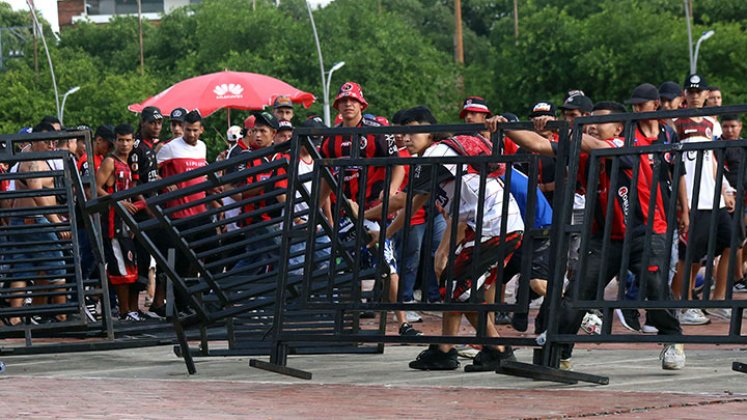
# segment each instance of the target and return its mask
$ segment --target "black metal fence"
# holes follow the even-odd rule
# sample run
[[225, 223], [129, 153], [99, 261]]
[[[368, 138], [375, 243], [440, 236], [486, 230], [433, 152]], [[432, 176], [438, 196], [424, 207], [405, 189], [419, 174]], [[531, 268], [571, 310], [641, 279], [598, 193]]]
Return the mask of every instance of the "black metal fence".
[[[3, 344], [3, 351], [13, 351], [34, 346], [49, 347], [49, 344], [35, 344], [34, 337], [85, 331], [111, 339], [113, 335], [108, 298], [108, 285], [103, 274], [103, 263], [92, 267], [83, 275], [80, 246], [83, 235], [96, 239], [86, 234], [98, 224], [88, 215], [84, 215], [77, 209], [85, 200], [84, 187], [72, 155], [66, 150], [55, 150], [54, 144], [84, 139], [90, 145], [90, 132], [66, 132], [0, 136], [0, 160], [8, 165], [8, 170], [0, 174], [0, 180], [4, 185], [0, 194], [0, 288], [0, 316], [5, 324], [0, 330], [0, 338], [25, 337], [21, 345]], [[103, 315], [99, 320], [93, 316], [85, 305], [95, 301], [101, 302]], [[92, 251], [100, 255], [100, 249], [94, 239]]]

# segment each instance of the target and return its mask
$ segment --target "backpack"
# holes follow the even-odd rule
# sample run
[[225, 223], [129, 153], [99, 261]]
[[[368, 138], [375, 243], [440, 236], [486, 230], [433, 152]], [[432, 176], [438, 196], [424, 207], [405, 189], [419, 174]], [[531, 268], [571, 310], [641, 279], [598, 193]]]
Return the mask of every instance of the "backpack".
[[[446, 145], [456, 152], [459, 156], [491, 156], [493, 153], [493, 145], [491, 141], [481, 136], [458, 135], [444, 139], [440, 143]], [[497, 178], [504, 175], [505, 171], [505, 164], [497, 163], [487, 163], [488, 178]], [[468, 167], [468, 173], [476, 174], [480, 174], [479, 168], [475, 167], [471, 163]]]

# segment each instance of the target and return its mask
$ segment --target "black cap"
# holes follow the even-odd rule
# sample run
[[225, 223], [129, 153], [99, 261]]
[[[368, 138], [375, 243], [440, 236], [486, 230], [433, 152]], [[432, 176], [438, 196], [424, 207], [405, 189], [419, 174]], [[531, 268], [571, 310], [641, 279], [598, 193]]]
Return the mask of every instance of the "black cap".
[[645, 83], [640, 85], [633, 89], [631, 96], [632, 97], [624, 102], [627, 104], [639, 104], [644, 103], [650, 101], [660, 100], [659, 90], [653, 85], [649, 83]]
[[585, 95], [579, 94], [568, 97], [560, 108], [562, 110], [575, 110], [577, 109], [585, 113], [590, 113], [593, 107], [593, 103], [591, 99]]
[[255, 128], [257, 124], [262, 124], [270, 127], [273, 129], [277, 130], [279, 127], [277, 119], [271, 114], [263, 111], [264, 112], [255, 112], [252, 114], [256, 117], [255, 124]]
[[292, 131], [294, 129], [292, 123], [289, 121], [282, 120], [284, 121], [278, 121], [278, 130], [288, 130]]
[[144, 108], [141, 112], [141, 120], [147, 122], [151, 122], [160, 119], [164, 119], [159, 108], [153, 106], [149, 106]]
[[665, 99], [670, 101], [682, 95], [682, 90], [677, 82], [671, 81], [666, 81], [659, 86], [658, 91], [661, 98]]
[[115, 140], [114, 126], [110, 125], [101, 125], [95, 130], [94, 138], [100, 137], [110, 142], [114, 142]]
[[687, 76], [684, 82], [683, 87], [684, 90], [690, 89], [694, 89], [703, 90], [707, 89], [708, 87], [706, 80], [701, 76], [697, 74], [692, 74]]
[[[317, 115], [312, 115], [301, 123], [301, 127], [314, 128], [328, 128], [324, 123], [321, 117]], [[322, 137], [320, 136], [309, 136], [309, 137], [313, 144], [317, 146], [321, 143]]]
[[277, 97], [276, 97], [273, 103], [273, 107], [274, 109], [285, 108], [293, 108], [293, 103], [290, 97], [286, 95], [281, 95]]
[[556, 108], [551, 102], [547, 101], [542, 101], [535, 104], [530, 111], [529, 118], [533, 118], [541, 116], [556, 116]]
[[501, 114], [499, 114], [503, 117], [510, 123], [519, 122], [520, 120], [518, 116], [510, 112], [505, 112]]
[[169, 117], [171, 121], [175, 121], [182, 122], [184, 121], [184, 118], [188, 112], [185, 108], [176, 108], [172, 110]]

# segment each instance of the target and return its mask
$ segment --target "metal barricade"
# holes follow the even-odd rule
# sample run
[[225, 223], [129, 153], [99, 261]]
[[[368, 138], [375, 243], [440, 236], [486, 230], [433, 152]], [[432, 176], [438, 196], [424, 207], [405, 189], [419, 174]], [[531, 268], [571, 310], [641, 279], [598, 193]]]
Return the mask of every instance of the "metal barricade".
[[[108, 303], [108, 288], [101, 264], [91, 266], [91, 272], [83, 276], [80, 243], [84, 225], [93, 226], [92, 221], [76, 212], [77, 206], [84, 202], [83, 187], [73, 156], [66, 150], [54, 150], [53, 143], [83, 138], [90, 145], [90, 132], [63, 132], [0, 136], [1, 152], [0, 159], [9, 169], [0, 174], [0, 180], [4, 185], [0, 194], [0, 314], [5, 325], [0, 328], [0, 338], [11, 339], [21, 336], [25, 338], [22, 344], [7, 339], [0, 351], [18, 353], [22, 351], [62, 351], [66, 344], [54, 343], [35, 344], [34, 338], [55, 336], [63, 337], [67, 334], [102, 336], [107, 340], [114, 338]], [[86, 307], [86, 303], [101, 301], [103, 315], [97, 320]], [[89, 275], [97, 270], [99, 275]], [[101, 249], [94, 246], [94, 253]]]
[[[346, 195], [347, 183], [357, 178], [358, 185], [367, 185], [368, 176], [377, 177], [381, 185], [380, 216], [399, 210], [408, 222], [414, 213], [412, 201], [395, 198], [396, 186], [390, 185], [397, 167], [409, 166], [407, 184], [413, 186], [416, 171], [429, 172], [426, 190], [431, 192], [425, 205], [427, 225], [424, 249], [431, 249], [434, 240], [434, 222], [441, 211], [436, 207], [443, 205], [451, 220], [459, 220], [460, 205], [439, 203], [435, 192], [442, 188], [436, 174], [440, 167], [454, 166], [454, 203], [460, 203], [464, 179], [478, 179], [469, 193], [476, 195], [474, 234], [477, 238], [483, 237], [483, 216], [492, 209], [485, 208], [488, 177], [497, 163], [506, 167], [500, 185], [510, 185], [514, 167], [522, 163], [527, 170], [528, 180], [524, 238], [531, 239], [547, 230], [534, 228], [534, 211], [538, 193], [536, 156], [530, 154], [507, 156], [500, 155], [500, 141], [493, 142], [492, 154], [480, 156], [416, 157], [369, 157], [361, 152], [373, 141], [381, 141], [381, 136], [409, 133], [475, 133], [485, 127], [474, 125], [452, 125], [338, 128], [328, 129], [297, 129], [291, 142], [291, 162], [298, 154], [300, 143], [298, 138], [306, 136], [341, 137], [343, 146], [349, 145], [351, 157], [323, 158], [315, 160], [308, 204], [311, 208], [321, 204], [323, 183], [327, 185], [336, 200], [333, 209], [334, 230], [329, 239], [330, 255], [315, 259], [318, 246], [312, 235], [323, 221], [322, 214], [314, 212], [303, 225], [307, 234], [303, 270], [303, 281], [298, 291], [304, 309], [320, 311], [334, 311], [336, 320], [365, 311], [378, 311], [380, 320], [385, 320], [387, 311], [425, 311], [474, 313], [477, 317], [477, 333], [474, 337], [433, 335], [403, 336], [363, 330], [348, 332], [339, 326], [325, 334], [310, 335], [302, 331], [295, 331], [283, 317], [280, 304], [276, 308], [272, 332], [273, 348], [269, 363], [254, 358], [249, 362], [252, 366], [302, 378], [310, 378], [311, 374], [287, 366], [288, 349], [296, 342], [311, 341], [330, 343], [362, 342], [379, 343], [424, 343], [485, 344], [538, 346], [533, 337], [490, 337], [487, 332], [487, 317], [498, 310], [526, 314], [529, 310], [529, 262], [533, 252], [533, 240], [521, 241], [522, 261], [516, 303], [485, 303], [477, 280], [468, 286], [469, 298], [462, 302], [447, 292], [444, 303], [410, 303], [386, 302], [392, 272], [387, 262], [391, 257], [383, 234], [379, 234], [373, 251], [366, 251], [371, 232], [387, 230], [387, 217], [380, 217], [376, 222], [359, 216], [347, 199], [364, 204], [366, 192], [362, 186], [353, 197]], [[480, 241], [475, 241], [473, 256], [475, 261], [480, 261], [481, 255], [497, 264], [497, 282], [504, 281], [502, 261], [512, 253], [505, 235], [501, 235], [492, 249]], [[508, 187], [501, 190], [500, 226], [490, 226], [492, 236], [497, 231], [506, 232], [511, 198]], [[276, 302], [284, 302], [290, 273], [300, 267], [287, 264], [279, 273]], [[449, 259], [443, 280], [445, 290], [454, 290], [457, 270], [453, 259]], [[284, 223], [289, 224], [304, 213], [295, 209], [295, 198], [286, 203]], [[376, 299], [363, 301], [362, 282], [365, 278], [375, 282]], [[457, 223], [442, 237], [450, 239], [449, 255], [457, 255]], [[290, 250], [296, 235], [293, 230], [283, 230], [281, 251]], [[487, 267], [476, 262], [466, 269], [472, 278], [479, 278]], [[290, 189], [305, 181], [299, 179], [292, 164], [288, 169]], [[559, 187], [563, 186], [564, 169], [558, 166], [556, 172]], [[423, 265], [434, 266], [434, 256], [426, 252]], [[282, 251], [280, 260], [284, 263], [296, 254]], [[390, 210], [391, 200], [400, 200], [399, 208]], [[561, 142], [565, 144], [567, 128], [560, 131]], [[530, 128], [525, 122], [512, 125], [517, 128]], [[404, 229], [402, 243], [407, 244], [408, 229]], [[553, 128], [566, 127], [565, 123], [554, 123]], [[500, 302], [500, 294], [494, 301]]]

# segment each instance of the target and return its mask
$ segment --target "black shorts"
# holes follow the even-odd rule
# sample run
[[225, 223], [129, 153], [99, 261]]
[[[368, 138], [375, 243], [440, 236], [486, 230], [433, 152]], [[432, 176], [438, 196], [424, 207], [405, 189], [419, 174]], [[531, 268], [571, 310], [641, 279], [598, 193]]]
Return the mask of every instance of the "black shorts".
[[[550, 246], [550, 239], [543, 236], [541, 237], [536, 237], [532, 239], [532, 255], [529, 275], [529, 279], [534, 279], [549, 280], [552, 274]], [[503, 274], [502, 283], [507, 283], [516, 275], [521, 274], [521, 264], [523, 251], [524, 247], [522, 246], [515, 251], [505, 268]]]
[[[716, 226], [715, 234], [716, 244], [714, 256], [720, 255], [725, 249], [730, 247], [732, 231], [732, 217], [725, 208], [715, 210], [696, 210], [695, 216], [691, 221], [690, 233], [685, 242], [684, 236], [680, 233], [678, 252], [680, 262], [685, 260], [687, 248], [691, 246], [691, 262], [696, 263], [706, 257], [711, 229], [710, 221], [713, 211], [717, 211]], [[738, 244], [741, 244], [741, 236], [742, 238], [741, 229], [737, 232], [738, 240]]]

